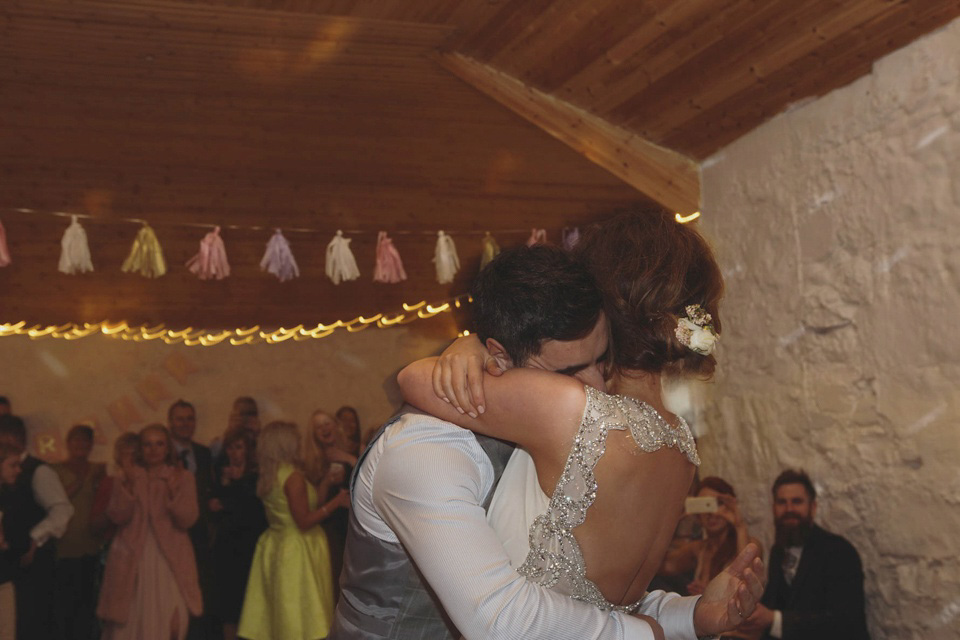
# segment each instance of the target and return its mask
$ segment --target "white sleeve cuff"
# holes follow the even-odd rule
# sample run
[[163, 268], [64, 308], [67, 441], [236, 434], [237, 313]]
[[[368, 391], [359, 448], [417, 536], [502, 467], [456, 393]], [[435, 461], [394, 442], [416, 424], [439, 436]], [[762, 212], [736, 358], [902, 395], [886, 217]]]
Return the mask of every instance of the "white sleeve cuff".
[[773, 621], [769, 632], [772, 638], [782, 638], [782, 627], [783, 621], [782, 612], [779, 610], [773, 610]]

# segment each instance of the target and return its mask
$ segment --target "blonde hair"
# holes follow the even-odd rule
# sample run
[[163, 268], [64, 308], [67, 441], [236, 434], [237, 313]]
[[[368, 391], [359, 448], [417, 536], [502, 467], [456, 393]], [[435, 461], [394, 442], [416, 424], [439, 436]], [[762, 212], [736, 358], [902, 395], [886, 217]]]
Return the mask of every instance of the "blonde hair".
[[303, 458], [304, 474], [312, 484], [318, 485], [325, 476], [329, 468], [329, 463], [323, 449], [317, 442], [314, 434], [315, 430], [313, 423], [315, 417], [320, 414], [325, 415], [335, 422], [339, 433], [339, 425], [332, 415], [321, 409], [317, 409], [311, 415], [309, 427], [304, 435]]
[[257, 488], [258, 496], [265, 497], [272, 489], [280, 466], [285, 463], [291, 464], [298, 468], [300, 467], [300, 453], [301, 447], [299, 429], [295, 423], [280, 421], [273, 421], [265, 426], [259, 436], [257, 444], [257, 458], [260, 471]]
[[165, 438], [167, 446], [167, 454], [164, 463], [169, 466], [177, 466], [177, 456], [169, 430], [163, 425], [159, 423], [153, 423], [144, 427], [139, 431], [138, 438], [138, 447], [135, 456], [136, 461], [139, 465], [144, 466], [142, 442], [144, 435], [149, 432], [157, 432], [162, 434]]

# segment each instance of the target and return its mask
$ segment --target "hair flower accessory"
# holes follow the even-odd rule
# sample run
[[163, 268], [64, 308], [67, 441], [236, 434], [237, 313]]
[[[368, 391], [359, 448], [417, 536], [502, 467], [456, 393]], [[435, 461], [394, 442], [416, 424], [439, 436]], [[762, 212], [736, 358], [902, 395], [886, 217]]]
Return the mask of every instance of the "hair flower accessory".
[[696, 353], [703, 355], [711, 355], [719, 338], [711, 323], [713, 317], [699, 305], [688, 305], [685, 309], [687, 316], [678, 320], [675, 334], [679, 342]]

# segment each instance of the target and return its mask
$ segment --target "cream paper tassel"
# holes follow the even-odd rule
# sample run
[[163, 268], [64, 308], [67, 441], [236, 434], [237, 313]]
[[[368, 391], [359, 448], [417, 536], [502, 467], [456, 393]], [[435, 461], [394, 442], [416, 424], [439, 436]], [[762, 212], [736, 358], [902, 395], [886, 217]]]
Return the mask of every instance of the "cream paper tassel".
[[337, 230], [336, 235], [327, 247], [325, 268], [327, 276], [337, 285], [342, 281], [348, 281], [358, 279], [360, 274], [355, 258], [349, 247], [351, 240], [343, 237], [342, 230]]
[[453, 282], [455, 275], [460, 268], [460, 264], [455, 245], [453, 239], [442, 231], [439, 231], [433, 261], [436, 266], [437, 279], [440, 284], [445, 284]]
[[74, 274], [90, 272], [94, 270], [92, 263], [86, 232], [79, 222], [77, 216], [73, 214], [71, 223], [64, 232], [61, 242], [61, 253], [59, 263], [59, 271], [65, 274]]

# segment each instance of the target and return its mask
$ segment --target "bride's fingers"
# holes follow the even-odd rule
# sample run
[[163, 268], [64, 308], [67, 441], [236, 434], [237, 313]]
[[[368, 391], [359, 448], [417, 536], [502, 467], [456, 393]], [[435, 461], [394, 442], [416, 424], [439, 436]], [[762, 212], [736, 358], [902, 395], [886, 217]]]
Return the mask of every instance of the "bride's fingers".
[[460, 413], [464, 413], [462, 409], [459, 405], [453, 383], [453, 373], [451, 367], [447, 366], [443, 370], [441, 378], [441, 383], [443, 390], [443, 395]]
[[744, 570], [751, 566], [754, 560], [758, 558], [760, 554], [760, 549], [756, 543], [751, 542], [740, 552], [728, 568], [729, 573], [739, 578], [743, 576]]
[[761, 598], [764, 591], [764, 584], [757, 571], [758, 569], [757, 565], [759, 564], [761, 571], [763, 565], [757, 562], [749, 569], [745, 570], [743, 580], [746, 587], [755, 599], [758, 600]]
[[449, 402], [449, 400], [446, 396], [442, 384], [442, 378], [443, 372], [442, 359], [439, 359], [432, 370], [432, 384], [435, 395], [445, 401]]
[[744, 618], [739, 609], [736, 595], [735, 595], [727, 600], [727, 615], [731, 629], [737, 626], [742, 622]]

